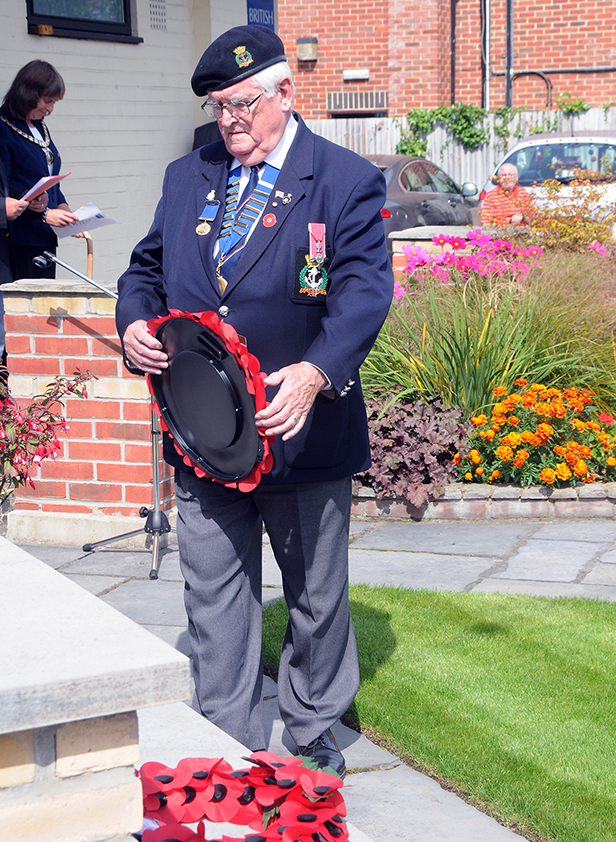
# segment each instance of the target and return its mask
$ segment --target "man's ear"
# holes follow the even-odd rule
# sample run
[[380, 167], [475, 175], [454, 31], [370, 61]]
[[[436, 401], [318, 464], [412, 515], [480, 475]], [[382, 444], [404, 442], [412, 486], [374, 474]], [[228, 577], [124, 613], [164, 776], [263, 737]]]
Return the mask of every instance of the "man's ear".
[[290, 77], [285, 77], [279, 82], [278, 89], [281, 99], [281, 108], [284, 112], [288, 112], [292, 110], [294, 97], [293, 83]]

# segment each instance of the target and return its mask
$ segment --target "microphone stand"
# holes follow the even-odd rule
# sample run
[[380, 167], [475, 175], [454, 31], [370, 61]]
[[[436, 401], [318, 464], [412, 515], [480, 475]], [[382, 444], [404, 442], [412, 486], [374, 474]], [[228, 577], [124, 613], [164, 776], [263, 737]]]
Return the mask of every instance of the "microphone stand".
[[[143, 505], [139, 510], [139, 516], [146, 519], [143, 529], [136, 530], [96, 542], [84, 544], [82, 548], [84, 552], [92, 552], [98, 547], [136, 536], [144, 532], [153, 536], [151, 569], [148, 576], [152, 580], [157, 580], [160, 566], [159, 549], [161, 535], [177, 530], [169, 525], [168, 519], [161, 507], [160, 493], [159, 444], [161, 433], [158, 416], [152, 408], [151, 413], [152, 464], [153, 474], [153, 507], [149, 509]], [[34, 258], [33, 263], [39, 268], [47, 268], [52, 262], [61, 266], [95, 287], [107, 295], [117, 300], [119, 296], [98, 282], [90, 278], [61, 260], [51, 253], [44, 251], [41, 255]]]

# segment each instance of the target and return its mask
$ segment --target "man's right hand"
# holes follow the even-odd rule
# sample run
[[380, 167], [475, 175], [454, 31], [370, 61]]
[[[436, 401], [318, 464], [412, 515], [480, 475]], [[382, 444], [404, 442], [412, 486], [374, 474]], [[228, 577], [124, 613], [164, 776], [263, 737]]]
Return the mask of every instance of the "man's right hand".
[[7, 219], [11, 221], [17, 218], [28, 206], [28, 202], [24, 200], [20, 200], [9, 197], [5, 197], [5, 207]]
[[161, 374], [163, 369], [168, 367], [168, 355], [162, 351], [162, 344], [147, 331], [147, 324], [145, 320], [137, 320], [128, 326], [123, 337], [123, 344], [125, 355], [132, 364], [147, 374]]

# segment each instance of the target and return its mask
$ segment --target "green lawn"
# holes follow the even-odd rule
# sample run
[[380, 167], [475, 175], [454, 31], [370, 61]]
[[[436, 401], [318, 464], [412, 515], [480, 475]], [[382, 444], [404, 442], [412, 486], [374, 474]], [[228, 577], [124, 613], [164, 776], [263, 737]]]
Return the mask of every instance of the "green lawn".
[[[519, 831], [535, 839], [563, 842], [614, 842], [616, 838], [616, 604], [582, 599], [553, 599], [517, 595], [435, 592], [359, 585], [351, 587], [351, 604], [359, 651], [362, 686], [347, 719], [412, 764], [455, 786], [467, 800], [478, 800], [503, 823], [516, 823]], [[264, 611], [264, 649], [266, 664], [275, 670], [286, 623], [286, 607], [282, 601]]]

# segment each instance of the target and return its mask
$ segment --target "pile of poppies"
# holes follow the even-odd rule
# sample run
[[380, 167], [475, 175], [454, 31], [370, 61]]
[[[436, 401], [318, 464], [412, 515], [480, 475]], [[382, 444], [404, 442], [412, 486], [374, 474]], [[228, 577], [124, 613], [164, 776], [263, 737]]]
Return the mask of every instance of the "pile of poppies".
[[[346, 806], [340, 790], [344, 783], [336, 775], [304, 765], [311, 762], [297, 757], [281, 758], [270, 752], [262, 751], [251, 754], [252, 767], [235, 770], [222, 758], [184, 758], [174, 769], [157, 762], [146, 762], [137, 773], [142, 783], [144, 799], [144, 818], [159, 822], [158, 828], [144, 830], [141, 842], [206, 842], [203, 821], [226, 822], [251, 828], [255, 832], [243, 837], [221, 836], [222, 842], [342, 842], [349, 837], [344, 821]], [[184, 825], [198, 823], [196, 831]]]

